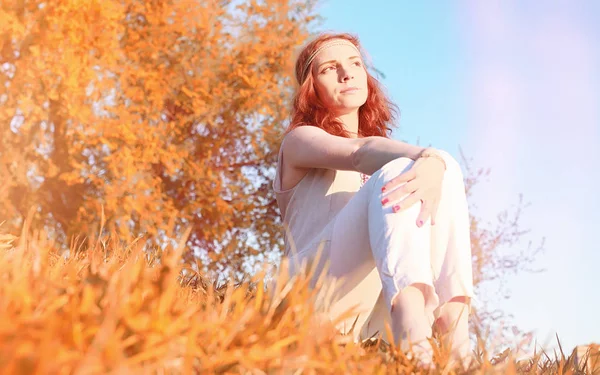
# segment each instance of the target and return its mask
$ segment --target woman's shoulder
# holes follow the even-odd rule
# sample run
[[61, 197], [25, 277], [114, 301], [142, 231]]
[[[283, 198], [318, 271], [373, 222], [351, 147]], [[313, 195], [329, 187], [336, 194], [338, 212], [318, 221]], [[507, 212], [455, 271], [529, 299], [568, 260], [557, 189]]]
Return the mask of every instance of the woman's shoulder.
[[309, 125], [300, 125], [286, 132], [281, 139], [279, 144], [280, 152], [283, 152], [284, 145], [289, 145], [285, 148], [295, 148], [312, 141], [317, 137], [321, 136], [325, 131], [315, 126]]
[[319, 127], [312, 125], [304, 124], [295, 127], [289, 131], [285, 134], [284, 139], [295, 138], [299, 138], [312, 137], [316, 135], [324, 135], [329, 133]]

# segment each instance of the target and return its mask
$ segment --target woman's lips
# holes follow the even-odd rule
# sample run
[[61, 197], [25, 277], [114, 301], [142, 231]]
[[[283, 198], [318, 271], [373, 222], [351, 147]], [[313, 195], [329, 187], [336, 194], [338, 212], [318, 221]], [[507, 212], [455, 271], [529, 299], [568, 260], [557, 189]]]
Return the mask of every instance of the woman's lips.
[[348, 87], [350, 88], [346, 88], [340, 91], [340, 93], [344, 94], [347, 93], [352, 93], [358, 91], [359, 89], [355, 87]]

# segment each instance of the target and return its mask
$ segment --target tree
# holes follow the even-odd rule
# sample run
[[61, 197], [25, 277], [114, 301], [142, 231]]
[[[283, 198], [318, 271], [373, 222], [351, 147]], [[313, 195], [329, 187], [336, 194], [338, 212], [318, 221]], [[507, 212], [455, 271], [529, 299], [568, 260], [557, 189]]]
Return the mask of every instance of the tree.
[[[201, 259], [205, 268], [219, 272], [233, 271], [235, 277], [242, 277], [252, 263], [266, 253], [277, 254], [282, 241], [279, 214], [270, 184], [273, 179], [277, 145], [287, 119], [293, 86], [293, 52], [308, 36], [315, 17], [316, 0], [208, 1], [167, 1], [113, 0], [81, 2], [72, 0], [3, 2], [0, 8], [0, 152], [0, 222], [6, 220], [3, 229], [17, 232], [32, 208], [34, 229], [44, 227], [67, 249], [75, 235], [99, 233], [102, 214], [106, 219], [106, 229], [126, 243], [141, 236], [153, 247], [178, 239], [188, 226], [192, 228], [186, 260]], [[510, 246], [524, 234], [518, 227], [519, 207], [516, 216], [501, 216], [496, 229], [485, 228], [479, 219], [472, 215], [473, 262], [476, 288], [491, 280], [501, 278], [506, 271], [520, 271], [532, 263], [535, 254], [504, 255], [501, 247]], [[483, 173], [468, 172], [466, 182], [468, 193]], [[489, 325], [499, 316], [483, 308], [482, 324]]]
[[5, 1], [0, 10], [0, 157], [0, 217], [8, 221], [4, 226], [17, 230], [33, 206], [34, 227], [47, 227], [65, 247], [79, 233], [97, 233], [102, 211], [106, 214], [107, 229], [126, 241], [142, 236], [156, 247], [181, 234], [188, 225], [192, 227], [189, 258], [200, 253], [210, 265], [242, 270], [244, 257], [277, 245], [281, 241], [274, 197], [269, 186], [276, 145], [288, 113], [294, 49], [308, 36], [308, 29], [315, 17], [312, 0], [217, 1], [158, 1], [114, 0], [82, 2], [69, 0], [43, 1]]

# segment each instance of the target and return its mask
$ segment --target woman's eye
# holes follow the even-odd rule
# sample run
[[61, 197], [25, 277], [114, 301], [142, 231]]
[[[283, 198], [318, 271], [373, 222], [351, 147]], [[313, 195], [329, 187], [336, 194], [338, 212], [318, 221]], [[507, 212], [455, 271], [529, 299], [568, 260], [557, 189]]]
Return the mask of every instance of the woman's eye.
[[329, 66], [322, 70], [323, 73], [329, 71], [329, 70], [334, 68], [333, 66]]
[[356, 66], [362, 66], [362, 63], [359, 61], [357, 61], [353, 64]]

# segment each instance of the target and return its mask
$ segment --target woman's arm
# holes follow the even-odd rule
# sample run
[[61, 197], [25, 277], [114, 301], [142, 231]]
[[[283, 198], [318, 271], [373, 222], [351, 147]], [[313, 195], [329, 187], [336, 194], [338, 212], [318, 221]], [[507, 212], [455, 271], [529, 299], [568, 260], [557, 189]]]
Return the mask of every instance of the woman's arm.
[[389, 162], [400, 157], [407, 157], [413, 160], [417, 160], [409, 170], [387, 182], [382, 191], [382, 206], [392, 206], [394, 212], [405, 210], [421, 200], [421, 212], [417, 218], [417, 223], [419, 227], [431, 216], [431, 225], [435, 224], [435, 218], [441, 194], [441, 188], [446, 166], [446, 162], [444, 156], [420, 158], [426, 149], [383, 137], [371, 137], [352, 139], [330, 135], [322, 129], [312, 126], [302, 126], [293, 130], [286, 136], [284, 154], [284, 158], [289, 165], [298, 169], [307, 168], [322, 168], [342, 170], [353, 170], [371, 175]]
[[406, 157], [416, 160], [424, 148], [382, 137], [348, 138], [334, 136], [319, 128], [312, 126], [302, 126], [293, 130], [286, 136], [284, 154], [284, 158], [289, 165], [296, 168], [321, 168], [343, 170], [355, 170], [370, 175], [392, 160], [401, 157]]
[[356, 170], [366, 174], [371, 175], [376, 171], [389, 162], [400, 157], [406, 157], [413, 160], [417, 160], [425, 148], [408, 144], [406, 143], [383, 137], [373, 136], [364, 138], [364, 143], [353, 153], [353, 164]]

